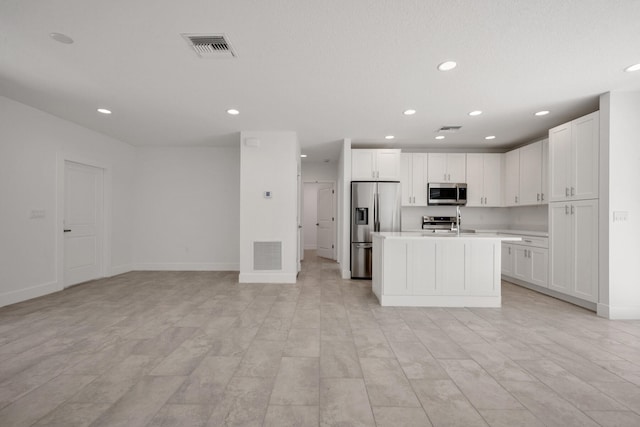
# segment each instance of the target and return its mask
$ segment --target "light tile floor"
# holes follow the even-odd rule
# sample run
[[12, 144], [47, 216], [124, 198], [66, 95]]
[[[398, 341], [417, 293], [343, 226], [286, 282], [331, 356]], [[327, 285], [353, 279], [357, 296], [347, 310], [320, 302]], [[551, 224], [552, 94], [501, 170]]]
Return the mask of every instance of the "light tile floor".
[[340, 280], [337, 265], [307, 252], [298, 284], [237, 284], [237, 273], [213, 272], [134, 272], [77, 286], [65, 291], [0, 309], [0, 426], [308, 426], [518, 426], [640, 426], [640, 321], [608, 321], [580, 308], [504, 282], [502, 309], [380, 308], [367, 281]]

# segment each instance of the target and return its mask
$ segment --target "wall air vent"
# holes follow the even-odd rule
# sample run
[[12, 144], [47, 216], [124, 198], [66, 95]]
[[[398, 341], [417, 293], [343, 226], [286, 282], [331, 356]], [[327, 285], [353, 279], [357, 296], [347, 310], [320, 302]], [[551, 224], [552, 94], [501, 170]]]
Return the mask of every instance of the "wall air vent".
[[282, 242], [278, 241], [261, 242], [253, 241], [253, 270], [282, 270]]
[[232, 58], [237, 57], [231, 45], [224, 34], [181, 34], [197, 54], [200, 58]]
[[462, 126], [443, 126], [437, 130], [437, 133], [454, 133], [460, 130]]

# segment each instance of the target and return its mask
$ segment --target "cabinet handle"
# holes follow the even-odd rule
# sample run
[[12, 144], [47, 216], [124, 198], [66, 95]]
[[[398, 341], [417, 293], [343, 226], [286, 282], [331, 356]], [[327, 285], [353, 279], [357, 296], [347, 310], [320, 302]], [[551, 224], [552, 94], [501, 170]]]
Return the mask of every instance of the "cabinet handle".
[[574, 212], [574, 205], [571, 205], [571, 213], [573, 216]]
[[571, 196], [574, 196], [575, 194], [575, 188], [573, 187], [571, 187]]
[[518, 196], [515, 196], [515, 203], [518, 203]]
[[541, 193], [541, 201], [544, 201], [544, 193]]
[[527, 243], [532, 243], [532, 241], [527, 239], [522, 240]]
[[567, 198], [570, 194], [569, 193], [569, 188], [567, 187], [565, 187], [565, 195]]
[[508, 247], [508, 253], [510, 256], [511, 252], [511, 247]]
[[540, 199], [540, 193], [537, 193], [537, 200], [539, 203]]
[[568, 205], [565, 205], [565, 215], [569, 214], [569, 209]]

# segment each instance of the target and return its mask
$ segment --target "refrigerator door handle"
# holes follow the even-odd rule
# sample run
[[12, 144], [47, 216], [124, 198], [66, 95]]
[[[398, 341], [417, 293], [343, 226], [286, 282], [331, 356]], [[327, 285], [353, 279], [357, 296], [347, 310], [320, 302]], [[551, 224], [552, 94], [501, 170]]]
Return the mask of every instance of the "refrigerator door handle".
[[379, 214], [379, 193], [376, 192], [374, 196], [374, 232], [376, 232], [380, 231]]

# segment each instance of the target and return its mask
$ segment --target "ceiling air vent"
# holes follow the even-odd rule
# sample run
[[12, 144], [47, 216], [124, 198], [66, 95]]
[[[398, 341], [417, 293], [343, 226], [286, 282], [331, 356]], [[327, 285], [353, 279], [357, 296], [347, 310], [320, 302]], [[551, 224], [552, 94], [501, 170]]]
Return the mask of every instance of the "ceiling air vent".
[[234, 58], [236, 55], [224, 34], [181, 34], [189, 44], [201, 58]]
[[461, 126], [444, 126], [437, 130], [438, 133], [454, 133], [460, 130], [461, 128]]

